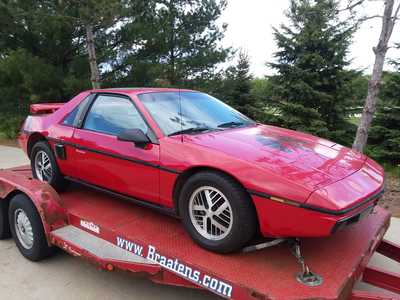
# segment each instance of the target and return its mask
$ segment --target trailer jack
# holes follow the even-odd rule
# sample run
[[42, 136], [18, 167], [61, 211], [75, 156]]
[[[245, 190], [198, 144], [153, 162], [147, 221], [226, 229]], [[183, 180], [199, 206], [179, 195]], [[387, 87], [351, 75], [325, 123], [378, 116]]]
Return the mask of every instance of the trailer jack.
[[280, 239], [275, 239], [271, 241], [266, 242], [248, 246], [243, 249], [242, 248], [242, 252], [246, 253], [255, 251], [271, 247], [276, 246], [284, 242], [287, 242], [291, 252], [295, 257], [301, 266], [301, 272], [296, 275], [297, 281], [304, 285], [309, 286], [320, 286], [323, 282], [323, 278], [320, 276], [312, 272], [306, 263], [304, 258], [301, 252], [301, 244], [300, 239], [296, 238], [292, 239], [278, 238]]
[[304, 257], [301, 252], [301, 244], [300, 239], [296, 238], [294, 239], [289, 240], [289, 246], [292, 253], [295, 257], [301, 266], [301, 272], [296, 275], [296, 277], [297, 281], [304, 285], [309, 286], [318, 286], [322, 284], [324, 279], [320, 276], [312, 272], [306, 263]]

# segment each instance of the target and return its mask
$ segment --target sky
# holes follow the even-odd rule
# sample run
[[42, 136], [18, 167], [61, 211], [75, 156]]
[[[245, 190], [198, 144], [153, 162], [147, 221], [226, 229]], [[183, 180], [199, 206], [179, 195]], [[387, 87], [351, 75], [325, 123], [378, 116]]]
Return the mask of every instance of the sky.
[[[270, 62], [274, 60], [273, 53], [277, 50], [273, 36], [273, 27], [279, 27], [279, 25], [287, 21], [284, 11], [289, 7], [289, 0], [228, 0], [228, 4], [226, 9], [223, 13], [220, 21], [229, 24], [223, 41], [223, 45], [238, 48], [242, 48], [249, 54], [251, 61], [251, 70], [254, 75], [258, 77], [273, 74], [273, 71], [266, 66], [266, 61]], [[374, 62], [374, 55], [371, 48], [378, 42], [381, 26], [381, 20], [377, 18], [366, 21], [354, 36], [352, 45], [350, 49], [349, 57], [352, 61], [351, 67], [364, 70], [365, 73], [370, 73]], [[382, 1], [376, 0], [369, 0], [362, 8], [362, 14], [367, 15], [374, 15], [383, 12], [383, 5]], [[391, 42], [400, 42], [400, 22], [398, 23], [393, 32]], [[389, 49], [388, 54], [389, 58], [400, 57], [400, 50]], [[387, 63], [384, 69], [391, 69]]]

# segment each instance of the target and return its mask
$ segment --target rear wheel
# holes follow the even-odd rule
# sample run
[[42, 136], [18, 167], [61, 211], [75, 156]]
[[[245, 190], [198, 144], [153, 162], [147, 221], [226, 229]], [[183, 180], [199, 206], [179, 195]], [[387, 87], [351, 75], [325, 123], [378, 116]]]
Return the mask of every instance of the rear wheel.
[[31, 154], [31, 166], [33, 177], [41, 181], [49, 183], [50, 185], [58, 191], [63, 191], [67, 186], [67, 182], [64, 178], [59, 169], [53, 152], [47, 142], [41, 141], [36, 143], [33, 147]]
[[8, 211], [8, 201], [4, 200], [1, 200], [0, 203], [0, 240], [7, 239], [11, 237], [10, 226], [9, 228]]
[[187, 230], [191, 236], [198, 244], [207, 249], [215, 252], [226, 253], [238, 250], [244, 246], [254, 236], [257, 226], [257, 220], [254, 208], [249, 196], [243, 188], [234, 180], [227, 175], [214, 172], [202, 172], [194, 175], [186, 182], [182, 190], [179, 203], [179, 209], [182, 220]]
[[22, 255], [28, 259], [34, 261], [42, 260], [51, 254], [53, 248], [48, 246], [42, 222], [36, 208], [30, 199], [26, 196], [22, 194], [17, 195], [11, 200], [8, 214], [11, 232], [17, 246]]

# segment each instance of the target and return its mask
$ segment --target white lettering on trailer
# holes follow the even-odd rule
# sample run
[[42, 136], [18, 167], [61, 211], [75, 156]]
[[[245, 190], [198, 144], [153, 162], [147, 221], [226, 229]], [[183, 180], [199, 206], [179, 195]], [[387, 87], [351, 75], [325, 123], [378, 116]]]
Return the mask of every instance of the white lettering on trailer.
[[118, 237], [117, 238], [117, 246], [126, 250], [133, 253], [134, 254], [143, 257], [143, 247], [133, 242], [125, 240], [125, 239]]
[[199, 270], [194, 270], [190, 267], [182, 263], [180, 263], [178, 259], [174, 259], [168, 258], [159, 254], [154, 246], [150, 245], [148, 247], [147, 259], [157, 263], [165, 268], [182, 276], [209, 289], [214, 291], [223, 296], [230, 298], [233, 290], [232, 286], [222, 281], [210, 276], [206, 274], [202, 275]]
[[140, 256], [145, 257], [150, 261], [151, 261], [191, 281], [215, 292], [218, 294], [227, 298], [231, 298], [233, 287], [229, 284], [209, 275], [203, 273], [199, 270], [194, 269], [186, 264], [182, 263], [177, 259], [170, 258], [162, 255], [158, 253], [155, 247], [151, 245], [148, 245], [147, 255], [143, 255], [143, 247], [133, 242], [117, 236], [116, 242], [117, 246], [128, 251]]
[[87, 221], [83, 220], [80, 220], [80, 226], [89, 230], [98, 234], [100, 234], [100, 230], [99, 226], [95, 224], [92, 222]]

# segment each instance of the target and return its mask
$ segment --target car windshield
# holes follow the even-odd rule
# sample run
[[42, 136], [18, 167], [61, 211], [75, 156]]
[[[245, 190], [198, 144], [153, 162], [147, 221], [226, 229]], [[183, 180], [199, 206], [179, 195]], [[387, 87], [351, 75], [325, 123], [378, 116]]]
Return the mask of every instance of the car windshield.
[[245, 116], [219, 100], [206, 94], [198, 92], [160, 92], [158, 93], [148, 93], [138, 95], [140, 100], [156, 122], [165, 135], [169, 136], [179, 134], [193, 134], [215, 130], [222, 130], [228, 128], [247, 126], [256, 123]]

